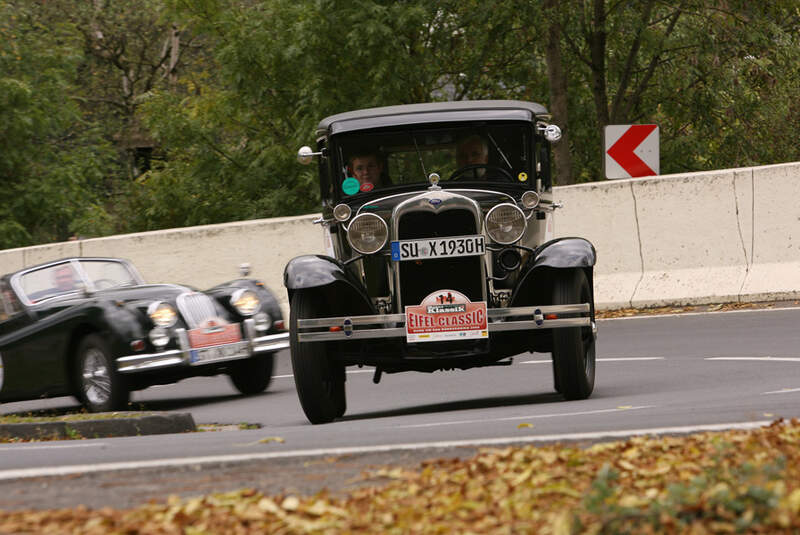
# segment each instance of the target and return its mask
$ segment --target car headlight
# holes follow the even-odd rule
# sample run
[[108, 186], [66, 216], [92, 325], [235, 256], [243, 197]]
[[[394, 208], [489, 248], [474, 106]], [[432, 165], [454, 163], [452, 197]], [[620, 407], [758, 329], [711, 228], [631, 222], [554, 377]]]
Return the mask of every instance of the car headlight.
[[486, 217], [486, 229], [490, 238], [497, 243], [506, 245], [511, 244], [519, 240], [522, 236], [526, 228], [526, 220], [524, 214], [517, 206], [508, 203], [504, 203], [496, 206], [489, 211]]
[[236, 309], [238, 313], [244, 316], [251, 316], [260, 309], [260, 300], [257, 295], [253, 291], [245, 289], [239, 289], [231, 296], [231, 305]]
[[147, 311], [148, 315], [156, 327], [166, 328], [173, 326], [177, 320], [177, 314], [174, 308], [168, 303], [160, 301], [157, 301], [150, 304]]
[[388, 236], [388, 229], [386, 224], [382, 218], [374, 214], [368, 213], [364, 213], [355, 217], [350, 224], [347, 231], [348, 240], [353, 249], [363, 254], [371, 254], [380, 250], [386, 243]]

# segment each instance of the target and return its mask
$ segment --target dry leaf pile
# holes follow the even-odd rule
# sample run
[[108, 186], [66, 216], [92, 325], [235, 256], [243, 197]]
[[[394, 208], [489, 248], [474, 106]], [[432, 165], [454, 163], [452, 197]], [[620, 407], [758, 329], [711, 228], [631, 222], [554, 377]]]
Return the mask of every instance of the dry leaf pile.
[[171, 498], [167, 503], [145, 505], [132, 510], [86, 509], [44, 511], [0, 512], [0, 532], [23, 533], [127, 534], [312, 533], [528, 533], [560, 535], [610, 533], [684, 533], [694, 535], [716, 533], [800, 533], [800, 420], [779, 421], [758, 430], [699, 434], [682, 437], [641, 437], [583, 447], [556, 445], [486, 449], [468, 460], [440, 460], [424, 463], [418, 471], [384, 469], [367, 476], [391, 480], [387, 485], [359, 489], [338, 500], [323, 492], [311, 497], [267, 496], [252, 490], [186, 499]]

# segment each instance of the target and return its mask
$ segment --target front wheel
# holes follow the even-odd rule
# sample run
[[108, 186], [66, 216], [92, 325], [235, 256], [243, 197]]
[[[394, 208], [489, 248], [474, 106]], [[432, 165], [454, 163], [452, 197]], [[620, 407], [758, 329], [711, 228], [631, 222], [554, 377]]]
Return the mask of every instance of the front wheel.
[[104, 412], [120, 410], [124, 409], [128, 403], [130, 394], [123, 377], [117, 372], [106, 343], [99, 335], [91, 334], [82, 339], [77, 350], [76, 383], [78, 387], [78, 398], [89, 412]]
[[[552, 354], [555, 388], [568, 400], [587, 399], [593, 391], [595, 378], [595, 347], [593, 335], [578, 327], [553, 329], [553, 341]], [[557, 272], [553, 287], [553, 305], [591, 303], [591, 291], [586, 275], [582, 269], [570, 269]]]
[[346, 412], [346, 399], [344, 366], [334, 361], [328, 345], [324, 342], [298, 342], [298, 320], [325, 316], [326, 312], [319, 295], [309, 290], [298, 290], [293, 294], [290, 306], [290, 348], [294, 379], [299, 399], [304, 412], [312, 424], [329, 423]]
[[264, 392], [271, 382], [274, 365], [274, 354], [270, 353], [269, 354], [257, 355], [245, 360], [239, 361], [233, 364], [228, 374], [231, 381], [235, 388], [243, 395], [252, 395]]

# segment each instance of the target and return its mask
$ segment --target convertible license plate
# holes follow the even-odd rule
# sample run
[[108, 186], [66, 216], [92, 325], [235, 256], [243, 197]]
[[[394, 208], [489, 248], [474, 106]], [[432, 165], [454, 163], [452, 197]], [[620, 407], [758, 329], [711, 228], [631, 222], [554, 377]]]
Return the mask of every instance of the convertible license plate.
[[191, 357], [190, 361], [192, 365], [197, 365], [217, 361], [248, 357], [249, 355], [247, 342], [239, 342], [231, 344], [190, 350]]
[[484, 255], [486, 250], [483, 234], [472, 236], [463, 236], [448, 238], [438, 238], [391, 241], [391, 257], [393, 261], [400, 261], [424, 259], [445, 258], [468, 256]]

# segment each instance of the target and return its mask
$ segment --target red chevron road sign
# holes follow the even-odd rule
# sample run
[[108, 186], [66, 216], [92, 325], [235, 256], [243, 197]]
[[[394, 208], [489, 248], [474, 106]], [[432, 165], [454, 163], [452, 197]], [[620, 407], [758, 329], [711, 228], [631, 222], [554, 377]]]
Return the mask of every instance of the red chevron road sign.
[[609, 125], [605, 127], [605, 170], [606, 178], [611, 179], [650, 176], [659, 174], [659, 129], [657, 125], [651, 124], [643, 124], [641, 125]]

